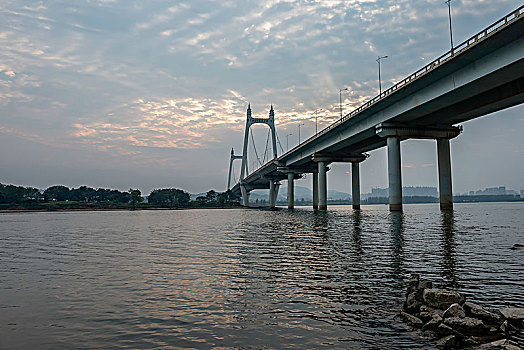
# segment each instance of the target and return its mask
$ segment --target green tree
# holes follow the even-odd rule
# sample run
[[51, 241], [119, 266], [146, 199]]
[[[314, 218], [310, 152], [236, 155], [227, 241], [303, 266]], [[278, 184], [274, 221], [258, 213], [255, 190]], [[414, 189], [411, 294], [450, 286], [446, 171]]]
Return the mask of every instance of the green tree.
[[158, 190], [153, 190], [148, 198], [149, 203], [160, 206], [169, 207], [171, 208], [176, 207], [188, 207], [190, 199], [190, 194], [182, 190], [178, 189], [160, 189]]
[[50, 200], [55, 201], [65, 201], [70, 200], [70, 189], [67, 187], [60, 185], [55, 185], [57, 186], [52, 186], [46, 189], [43, 194], [44, 195], [44, 199], [48, 201]]
[[37, 188], [27, 187], [8, 185], [0, 185], [0, 203], [9, 204], [30, 202], [39, 201], [42, 196]]
[[129, 197], [132, 204], [132, 209], [135, 210], [136, 208], [136, 203], [142, 201], [141, 192], [141, 191], [137, 189], [133, 190], [134, 189], [129, 189]]
[[74, 190], [73, 188], [71, 191], [71, 200], [78, 201], [92, 202], [97, 200], [98, 196], [97, 195], [97, 191], [94, 189], [86, 186], [82, 186]]
[[209, 190], [206, 194], [206, 200], [209, 202], [215, 202], [217, 199], [217, 195], [216, 191], [212, 190]]

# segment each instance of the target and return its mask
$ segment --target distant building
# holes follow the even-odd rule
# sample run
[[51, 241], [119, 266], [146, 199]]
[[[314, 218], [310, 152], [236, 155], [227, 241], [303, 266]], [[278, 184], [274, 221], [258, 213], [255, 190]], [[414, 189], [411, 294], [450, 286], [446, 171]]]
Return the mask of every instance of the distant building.
[[524, 189], [521, 189], [520, 192], [520, 197], [524, 199]]
[[[422, 186], [412, 187], [414, 186], [407, 186], [402, 188], [402, 192], [403, 196], [410, 197], [417, 196], [434, 197], [438, 197], [438, 191], [436, 187]], [[372, 188], [370, 193], [364, 197], [389, 197], [389, 188]]]
[[388, 197], [389, 195], [389, 190], [388, 188], [382, 189], [384, 188], [372, 188], [371, 192], [371, 196], [374, 197]]
[[403, 187], [403, 196], [423, 196], [434, 197], [438, 197], [438, 191], [436, 187], [420, 186], [416, 187]]
[[501, 186], [497, 187], [487, 188], [483, 190], [477, 190], [475, 193], [475, 195], [505, 195], [507, 194], [506, 187], [504, 186]]

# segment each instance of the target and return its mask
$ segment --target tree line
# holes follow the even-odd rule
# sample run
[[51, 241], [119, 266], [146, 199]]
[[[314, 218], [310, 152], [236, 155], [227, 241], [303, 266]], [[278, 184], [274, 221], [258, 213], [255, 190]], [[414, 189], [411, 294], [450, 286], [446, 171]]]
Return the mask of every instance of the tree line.
[[186, 191], [174, 188], [164, 189], [155, 189], [149, 194], [147, 203], [143, 203], [143, 198], [139, 189], [130, 189], [126, 192], [113, 189], [100, 188], [96, 189], [86, 186], [81, 186], [77, 188], [70, 188], [60, 185], [52, 186], [42, 191], [37, 188], [0, 184], [0, 205], [5, 208], [11, 206], [34, 207], [38, 204], [50, 203], [57, 207], [72, 207], [76, 203], [84, 206], [93, 207], [104, 203], [107, 208], [114, 204], [118, 207], [130, 207], [134, 209], [137, 205], [145, 208], [149, 207], [172, 208], [227, 206], [238, 203], [238, 198], [229, 191], [218, 193], [213, 190], [208, 191], [205, 196], [200, 196], [191, 201], [191, 195]]

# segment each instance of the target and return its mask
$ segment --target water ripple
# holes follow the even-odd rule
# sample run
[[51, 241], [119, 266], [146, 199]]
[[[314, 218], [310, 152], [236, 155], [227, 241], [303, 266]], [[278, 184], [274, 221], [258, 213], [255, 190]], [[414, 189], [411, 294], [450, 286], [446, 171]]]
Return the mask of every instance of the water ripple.
[[432, 343], [411, 330], [396, 316], [402, 302], [406, 280], [414, 271], [434, 280], [438, 286], [458, 289], [470, 299], [487, 307], [523, 306], [524, 294], [524, 250], [509, 249], [516, 243], [524, 244], [522, 233], [524, 205], [520, 203], [458, 205], [453, 213], [441, 213], [436, 205], [407, 205], [404, 214], [388, 213], [386, 206], [368, 206], [356, 213], [348, 207], [332, 207], [329, 212], [316, 212], [308, 209], [284, 210], [222, 210], [0, 214], [0, 348], [79, 348], [88, 349], [121, 348], [147, 349], [162, 348], [332, 348], [433, 349]]

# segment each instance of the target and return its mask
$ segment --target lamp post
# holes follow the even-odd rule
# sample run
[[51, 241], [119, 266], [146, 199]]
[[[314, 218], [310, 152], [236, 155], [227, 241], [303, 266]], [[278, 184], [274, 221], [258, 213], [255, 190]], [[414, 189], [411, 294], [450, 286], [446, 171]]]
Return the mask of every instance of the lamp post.
[[378, 63], [378, 75], [379, 91], [379, 95], [381, 95], [381, 65], [380, 61], [383, 59], [388, 58], [387, 54], [386, 56], [378, 56], [377, 60], [376, 60]]
[[290, 150], [289, 149], [289, 144], [288, 140], [289, 136], [291, 136], [294, 134], [290, 133], [285, 136], [286, 138], [286, 151]]
[[451, 52], [452, 57], [454, 54], [454, 49], [452, 32], [452, 28], [451, 11], [451, 1], [453, 0], [448, 0], [444, 3], [447, 4], [448, 8], [449, 26], [450, 30], [450, 36]]
[[318, 112], [323, 111], [323, 110], [321, 107], [320, 109], [316, 109], [315, 112], [315, 134], [319, 133], [318, 132]]
[[342, 100], [341, 95], [342, 91], [346, 91], [348, 90], [347, 86], [346, 88], [340, 89], [339, 90], [339, 100], [340, 116], [341, 120], [343, 116], [342, 109]]
[[298, 126], [298, 144], [300, 144], [301, 139], [300, 135], [301, 137], [301, 126], [306, 125], [303, 123], [299, 123]]

